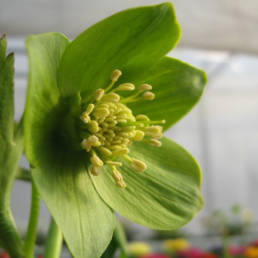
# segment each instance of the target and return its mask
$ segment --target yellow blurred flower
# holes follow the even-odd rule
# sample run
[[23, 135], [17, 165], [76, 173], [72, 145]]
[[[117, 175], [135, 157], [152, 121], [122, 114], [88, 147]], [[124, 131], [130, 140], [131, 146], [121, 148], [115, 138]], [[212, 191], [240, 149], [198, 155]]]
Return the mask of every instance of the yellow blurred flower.
[[171, 239], [164, 241], [163, 246], [165, 250], [176, 252], [187, 249], [191, 246], [190, 245], [186, 240], [182, 238], [177, 238], [179, 239]]
[[133, 242], [129, 244], [128, 245], [128, 251], [131, 255], [136, 256], [138, 256], [148, 254], [152, 251], [150, 246], [147, 243], [143, 242]]
[[249, 247], [245, 250], [244, 255], [245, 257], [248, 258], [258, 258], [258, 247]]

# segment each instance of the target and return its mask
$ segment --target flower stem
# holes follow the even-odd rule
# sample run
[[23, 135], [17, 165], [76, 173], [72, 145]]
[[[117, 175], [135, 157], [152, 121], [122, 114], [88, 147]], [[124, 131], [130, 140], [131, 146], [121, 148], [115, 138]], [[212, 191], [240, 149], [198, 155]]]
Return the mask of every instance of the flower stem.
[[52, 217], [48, 233], [47, 240], [45, 249], [44, 254], [44, 258], [58, 258], [60, 255], [61, 250], [62, 246], [63, 238], [62, 234], [60, 230], [56, 224], [53, 218]]
[[36, 187], [33, 181], [32, 181], [31, 185], [32, 189], [31, 198], [31, 204], [29, 221], [28, 225], [25, 239], [24, 244], [24, 249], [25, 257], [28, 258], [33, 258], [34, 256], [34, 249], [37, 231], [37, 227], [39, 212], [40, 204], [40, 200], [39, 195], [37, 191]]

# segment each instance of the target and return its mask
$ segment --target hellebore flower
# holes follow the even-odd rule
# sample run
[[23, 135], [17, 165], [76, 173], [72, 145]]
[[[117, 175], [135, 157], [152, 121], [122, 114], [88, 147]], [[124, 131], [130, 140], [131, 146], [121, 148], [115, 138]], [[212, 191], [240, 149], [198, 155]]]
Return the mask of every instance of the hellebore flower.
[[177, 44], [180, 32], [171, 4], [165, 3], [158, 5], [130, 9], [116, 14], [100, 22], [86, 30], [70, 43], [63, 34], [55, 33], [29, 36], [26, 43], [30, 65], [28, 89], [25, 114], [25, 145], [26, 155], [30, 163], [32, 176], [38, 190], [55, 221], [62, 231], [65, 239], [74, 257], [99, 257], [107, 246], [112, 236], [115, 222], [113, 210], [135, 222], [154, 229], [176, 229], [189, 221], [203, 205], [199, 189], [201, 178], [199, 166], [189, 153], [177, 144], [162, 136], [162, 131], [167, 129], [191, 109], [201, 96], [206, 79], [203, 72], [175, 59], [163, 56]]

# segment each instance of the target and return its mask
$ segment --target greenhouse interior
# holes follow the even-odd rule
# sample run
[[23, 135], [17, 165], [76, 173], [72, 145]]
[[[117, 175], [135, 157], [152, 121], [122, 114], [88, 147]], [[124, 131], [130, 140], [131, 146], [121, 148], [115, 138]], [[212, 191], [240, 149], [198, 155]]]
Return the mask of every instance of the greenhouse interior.
[[[61, 222], [55, 220], [63, 235], [60, 251], [50, 254], [44, 250], [48, 242], [49, 223], [53, 215], [54, 220], [57, 213], [52, 214], [51, 201], [44, 201], [45, 195], [41, 196], [33, 255], [16, 256], [4, 244], [5, 232], [0, 229], [0, 257], [36, 257], [53, 258], [60, 257], [91, 258], [104, 257], [157, 258], [179, 257], [183, 258], [226, 257], [237, 257], [258, 258], [258, 172], [257, 164], [258, 142], [258, 35], [257, 31], [258, 19], [258, 2], [254, 0], [197, 0], [193, 1], [181, 0], [171, 0], [174, 11], [181, 29], [181, 37], [175, 48], [164, 54], [204, 71], [208, 80], [199, 102], [189, 108], [182, 119], [173, 122], [171, 126], [163, 135], [179, 144], [191, 154], [200, 166], [202, 181], [200, 188], [204, 206], [193, 216], [176, 229], [152, 229], [140, 223], [133, 222], [125, 215], [115, 211], [115, 216], [123, 233], [123, 239], [117, 240], [114, 232], [112, 240], [113, 250], [108, 253], [111, 244], [96, 244], [101, 250], [95, 253], [88, 247], [80, 252], [75, 230], [74, 242], [66, 235], [67, 231], [62, 232]], [[46, 0], [0, 0], [0, 37], [6, 35], [7, 53], [14, 52], [14, 103], [15, 107], [14, 120], [18, 121], [22, 118], [25, 107], [28, 84], [29, 64], [25, 43], [27, 36], [50, 32], [63, 33], [71, 40], [97, 22], [120, 11], [133, 7], [154, 6], [164, 2], [159, 0], [113, 0], [109, 1], [101, 0], [88, 1]], [[10, 197], [11, 209], [18, 231], [25, 242], [31, 213], [31, 184], [26, 180], [17, 178], [13, 183]], [[24, 125], [25, 137], [25, 153], [21, 157], [19, 163], [26, 170], [32, 169], [27, 153], [26, 144], [28, 138], [26, 128], [33, 125], [26, 112]], [[151, 216], [152, 211], [159, 216], [156, 205], [148, 211], [141, 211], [146, 217]], [[85, 233], [91, 241], [98, 243], [98, 239], [83, 230], [78, 235]], [[72, 218], [64, 214], [64, 219], [70, 219], [69, 223], [73, 224]], [[80, 236], [81, 245], [88, 245], [87, 241], [83, 243], [84, 238]], [[34, 181], [32, 170], [28, 180]], [[55, 196], [56, 189], [52, 189], [51, 195]], [[117, 31], [117, 38], [124, 33]], [[177, 197], [170, 196], [177, 203]], [[129, 23], [125, 30], [133, 26]], [[162, 35], [168, 37], [165, 30]], [[74, 212], [74, 221], [78, 217]], [[129, 180], [126, 188], [130, 189]], [[92, 49], [84, 49], [85, 53]], [[173, 160], [173, 152], [169, 153]], [[102, 42], [104, 49], [106, 42]], [[5, 160], [1, 157], [1, 163]], [[102, 237], [100, 231], [98, 237]]]

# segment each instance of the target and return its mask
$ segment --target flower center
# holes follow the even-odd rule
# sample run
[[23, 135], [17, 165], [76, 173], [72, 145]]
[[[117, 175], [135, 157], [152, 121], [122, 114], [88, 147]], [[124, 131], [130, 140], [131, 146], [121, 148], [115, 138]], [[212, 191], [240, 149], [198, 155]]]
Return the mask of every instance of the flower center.
[[[90, 160], [91, 164], [88, 171], [93, 175], [97, 176], [100, 172], [100, 168], [104, 165], [110, 166], [112, 170], [112, 175], [117, 185], [123, 188], [127, 187], [119, 170], [122, 165], [121, 158], [129, 162], [132, 169], [138, 172], [144, 172], [147, 168], [145, 163], [130, 156], [130, 145], [135, 141], [146, 141], [151, 145], [160, 147], [162, 143], [158, 140], [162, 137], [162, 126], [159, 124], [164, 124], [166, 120], [156, 121], [152, 121], [145, 115], [141, 114], [135, 116], [130, 108], [125, 104], [133, 102], [147, 100], [152, 100], [156, 97], [152, 91], [152, 86], [148, 84], [143, 84], [139, 86], [137, 91], [132, 83], [125, 83], [114, 86], [122, 74], [121, 70], [114, 70], [111, 75], [111, 82], [106, 89], [99, 89], [95, 92], [93, 101], [84, 107], [80, 117], [82, 126], [81, 140], [81, 147], [91, 155]], [[127, 91], [134, 92], [128, 97], [122, 97], [116, 92]]]

